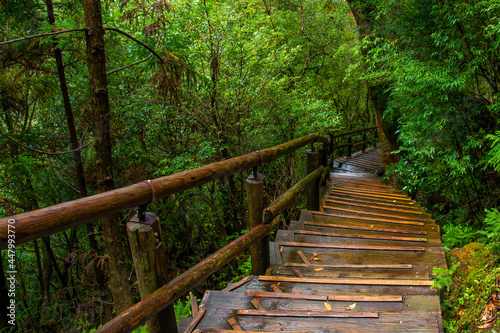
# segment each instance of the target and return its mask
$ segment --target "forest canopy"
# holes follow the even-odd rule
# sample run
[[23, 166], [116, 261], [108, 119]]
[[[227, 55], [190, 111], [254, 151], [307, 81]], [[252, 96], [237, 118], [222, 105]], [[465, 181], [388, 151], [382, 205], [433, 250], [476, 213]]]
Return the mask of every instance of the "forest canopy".
[[[480, 241], [494, 259], [500, 246], [499, 180], [500, 164], [499, 88], [500, 80], [500, 1], [460, 0], [330, 0], [164, 1], [114, 0], [108, 1], [0, 0], [0, 192], [0, 216], [10, 216], [196, 167], [279, 144], [309, 133], [327, 130], [343, 131], [378, 124], [390, 179], [423, 204], [441, 226], [447, 252]], [[135, 212], [125, 212], [109, 221], [80, 227], [19, 246], [16, 253], [20, 282], [18, 326], [24, 331], [89, 331], [113, 317], [112, 303], [118, 313], [139, 298], [123, 225]], [[244, 232], [247, 227], [244, 175], [238, 175], [163, 199], [152, 208], [160, 217], [172, 278]], [[498, 275], [496, 258], [471, 275], [452, 270], [451, 278], [442, 277], [452, 301], [445, 301], [445, 322], [450, 332], [473, 330], [481, 319], [476, 299], [457, 298], [474, 278]], [[303, 157], [298, 153], [265, 166], [267, 196], [271, 201], [304, 175]], [[94, 82], [93, 49], [88, 37], [91, 7], [100, 6], [103, 37], [100, 83]], [[224, 284], [248, 271], [248, 256], [243, 256], [206, 282], [205, 287]], [[474, 292], [487, 298], [497, 286], [493, 277]], [[115, 286], [124, 281], [127, 296], [118, 303]], [[95, 104], [106, 94], [107, 112], [95, 113]], [[303, 203], [298, 202], [285, 219], [296, 217]], [[118, 254], [104, 248], [111, 234]], [[105, 83], [105, 91], [92, 88]], [[463, 307], [474, 309], [458, 315]], [[116, 232], [107, 226], [121, 226]]]

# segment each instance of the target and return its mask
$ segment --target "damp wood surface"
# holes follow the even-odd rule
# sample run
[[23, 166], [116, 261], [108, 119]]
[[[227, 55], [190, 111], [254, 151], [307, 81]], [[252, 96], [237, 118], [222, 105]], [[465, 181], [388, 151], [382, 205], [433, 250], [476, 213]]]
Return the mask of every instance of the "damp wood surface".
[[[318, 211], [302, 211], [297, 221], [291, 221], [286, 230], [278, 230], [274, 239], [269, 245], [271, 264], [264, 275], [248, 277], [222, 291], [207, 291], [200, 305], [207, 312], [194, 328], [196, 332], [235, 332], [234, 326], [241, 332], [331, 332], [333, 326], [336, 332], [443, 332], [439, 296], [433, 287], [433, 267], [447, 268], [438, 225], [412, 198], [385, 183], [374, 173], [381, 168], [381, 150], [371, 148], [336, 160], [330, 167], [329, 180]], [[181, 320], [180, 331], [189, 324], [190, 320]]]

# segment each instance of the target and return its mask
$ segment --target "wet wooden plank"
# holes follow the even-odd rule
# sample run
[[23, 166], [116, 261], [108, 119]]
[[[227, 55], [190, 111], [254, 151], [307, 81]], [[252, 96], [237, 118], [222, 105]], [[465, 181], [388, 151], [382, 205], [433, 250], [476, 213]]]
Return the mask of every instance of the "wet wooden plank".
[[242, 278], [239, 282], [232, 284], [224, 289], [222, 290], [228, 292], [233, 290], [239, 287], [252, 280], [253, 278], [252, 274], [251, 276], [249, 276]]
[[[427, 242], [427, 238], [408, 237], [398, 236], [372, 235], [354, 234], [339, 233], [331, 232], [324, 232], [301, 230], [294, 230], [293, 232], [296, 234], [309, 235], [331, 237], [336, 237], [357, 238], [362, 239], [383, 240], [398, 241], [419, 242]], [[373, 229], [370, 230], [373, 231]]]
[[310, 262], [304, 254], [303, 251], [299, 250], [298, 249], [297, 253], [302, 260], [305, 264], [309, 265], [311, 264]]
[[410, 264], [313, 264], [291, 263], [287, 262], [284, 266], [293, 267], [306, 267], [315, 268], [319, 267], [328, 268], [340, 268], [361, 269], [410, 269], [414, 266]]
[[[235, 333], [235, 330], [222, 329], [214, 328], [207, 328], [202, 330], [198, 330], [192, 333]], [[237, 329], [238, 332], [243, 333], [282, 333], [282, 331], [281, 330], [277, 331], [264, 331], [260, 330], [256, 331], [238, 330]], [[301, 333], [299, 332], [292, 332], [288, 331], [291, 333]]]
[[[403, 251], [365, 251], [346, 249], [325, 248], [325, 249], [306, 247], [299, 248], [304, 252], [305, 256], [309, 257], [318, 251], [318, 258], [322, 260], [315, 263], [322, 265], [336, 265], [340, 264], [349, 265], [354, 265], [373, 264], [377, 265], [384, 264], [399, 264], [410, 263], [417, 266], [427, 266], [432, 267], [436, 266], [446, 268], [446, 260], [442, 248], [438, 247], [430, 247], [426, 248], [425, 252]], [[283, 259], [285, 263], [303, 263], [297, 255], [295, 247], [285, 247], [283, 254]]]
[[198, 324], [206, 313], [206, 309], [204, 308], [200, 308], [197, 315], [195, 316], [194, 317], [192, 321], [189, 325], [184, 332], [185, 333], [191, 333], [192, 331]]
[[346, 208], [342, 208], [324, 205], [323, 208], [324, 211], [330, 211], [342, 213], [344, 212], [359, 215], [373, 216], [393, 219], [413, 221], [428, 222], [429, 220], [425, 218], [417, 217], [406, 216], [402, 214], [388, 213], [376, 212], [371, 211], [369, 212], [361, 210], [352, 209]]
[[394, 280], [372, 279], [344, 279], [340, 278], [336, 279], [322, 278], [302, 278], [283, 276], [259, 276], [259, 281], [287, 282], [307, 283], [322, 284], [341, 284], [372, 285], [395, 286], [429, 286], [429, 287], [434, 285], [434, 281], [418, 280]]
[[270, 292], [264, 292], [248, 290], [246, 293], [247, 296], [252, 296], [262, 298], [295, 299], [325, 301], [329, 300], [332, 301], [357, 302], [403, 302], [403, 296], [370, 296], [348, 295], [320, 295], [298, 294], [282, 293], [278, 294]]
[[[416, 247], [394, 246], [375, 246], [353, 245], [343, 245], [327, 244], [313, 243], [291, 242], [280, 242], [279, 245], [287, 247], [300, 247], [319, 248], [334, 249], [357, 250], [385, 251], [400, 251], [423, 252], [427, 251], [425, 247]], [[303, 262], [307, 263], [306, 261]], [[303, 259], [301, 255], [302, 260]]]
[[354, 214], [348, 214], [317, 212], [313, 212], [313, 215], [319, 215], [331, 217], [336, 217], [346, 219], [358, 220], [363, 221], [371, 221], [389, 223], [393, 224], [406, 225], [411, 225], [422, 226], [426, 224], [423, 222], [409, 221], [393, 218], [381, 218], [369, 216], [361, 216]]
[[381, 211], [389, 211], [410, 214], [422, 215], [426, 213], [420, 210], [416, 207], [412, 209], [407, 206], [402, 207], [395, 205], [383, 204], [375, 205], [368, 201], [362, 200], [348, 200], [341, 198], [342, 199], [335, 198], [325, 198], [326, 203], [329, 203], [341, 205], [345, 205], [353, 207], [367, 208], [374, 209]]
[[343, 312], [345, 313], [339, 312], [325, 311], [321, 312], [303, 311], [269, 311], [247, 310], [238, 310], [236, 314], [243, 316], [258, 316], [281, 317], [302, 317], [315, 318], [319, 317], [324, 318], [378, 318], [380, 314], [376, 313], [369, 313]]
[[359, 191], [347, 190], [332, 188], [331, 191], [332, 194], [339, 193], [345, 193], [358, 195], [362, 197], [370, 197], [386, 199], [401, 201], [409, 202], [412, 200], [405, 195], [391, 194], [374, 194], [367, 192]]
[[[349, 278], [372, 279], [407, 279], [430, 280], [429, 267], [421, 266], [416, 266], [412, 268], [405, 269], [397, 268], [369, 268], [361, 266], [348, 268], [340, 267], [324, 267], [319, 264], [319, 265], [312, 267], [301, 267], [304, 277], [309, 277], [314, 278], [318, 277], [325, 278]], [[286, 263], [285, 266], [277, 266], [274, 275], [294, 276], [293, 270], [294, 266], [294, 263]]]
[[333, 228], [338, 228], [360, 230], [377, 231], [382, 232], [397, 233], [406, 234], [423, 235], [427, 235], [427, 231], [421, 230], [413, 230], [397, 228], [388, 228], [372, 225], [350, 224], [330, 223], [322, 222], [306, 221], [303, 225], [317, 226]]
[[231, 317], [228, 321], [229, 325], [234, 329], [232, 330], [242, 331], [242, 329], [241, 327], [234, 317]]

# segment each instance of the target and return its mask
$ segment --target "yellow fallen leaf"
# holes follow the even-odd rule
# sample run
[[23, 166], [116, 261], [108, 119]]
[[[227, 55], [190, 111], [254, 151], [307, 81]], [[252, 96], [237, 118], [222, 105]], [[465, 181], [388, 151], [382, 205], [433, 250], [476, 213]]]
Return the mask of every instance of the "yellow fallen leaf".
[[331, 306], [328, 302], [325, 302], [324, 305], [329, 311], [333, 311], [332, 307]]
[[396, 202], [396, 200], [393, 200], [393, 202]]
[[316, 270], [314, 271], [320, 271], [324, 269], [323, 267], [319, 267], [314, 269]]
[[354, 303], [349, 306], [346, 306], [345, 309], [349, 311], [355, 308], [357, 304], [358, 303]]
[[318, 256], [318, 252], [315, 252], [312, 256], [310, 260], [316, 260], [314, 259]]
[[321, 259], [317, 257], [315, 257], [311, 260], [316, 261], [321, 261]]

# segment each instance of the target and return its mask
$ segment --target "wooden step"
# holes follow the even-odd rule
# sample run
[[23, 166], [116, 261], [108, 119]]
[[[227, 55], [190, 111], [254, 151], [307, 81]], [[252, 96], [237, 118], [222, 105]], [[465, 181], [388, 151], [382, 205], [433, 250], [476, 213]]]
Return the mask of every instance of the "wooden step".
[[206, 312], [198, 321], [182, 319], [178, 327], [185, 329], [190, 324], [195, 333], [209, 332], [228, 333], [237, 331], [254, 333], [303, 332], [323, 333], [335, 331], [344, 333], [363, 332], [443, 332], [439, 298], [433, 286], [432, 267], [446, 268], [446, 262], [441, 243], [439, 226], [414, 202], [405, 194], [390, 187], [374, 175], [361, 170], [380, 167], [381, 154], [378, 149], [365, 153], [355, 153], [352, 158], [341, 158], [336, 162], [351, 165], [348, 169], [357, 172], [330, 173], [330, 190], [325, 194], [319, 211], [302, 211], [299, 221], [291, 221], [288, 230], [278, 230], [274, 242], [270, 242], [271, 265], [264, 275], [247, 277], [221, 291], [207, 291], [200, 306]]

